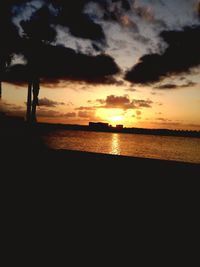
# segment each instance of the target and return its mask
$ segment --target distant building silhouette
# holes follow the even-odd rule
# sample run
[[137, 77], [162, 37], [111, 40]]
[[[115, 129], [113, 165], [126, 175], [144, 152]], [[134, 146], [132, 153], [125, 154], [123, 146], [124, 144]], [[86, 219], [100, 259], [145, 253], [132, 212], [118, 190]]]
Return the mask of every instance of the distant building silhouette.
[[125, 127], [122, 125], [116, 125], [116, 128], [119, 129], [123, 129]]
[[94, 130], [104, 130], [109, 128], [109, 124], [108, 123], [96, 122], [89, 122], [89, 127]]

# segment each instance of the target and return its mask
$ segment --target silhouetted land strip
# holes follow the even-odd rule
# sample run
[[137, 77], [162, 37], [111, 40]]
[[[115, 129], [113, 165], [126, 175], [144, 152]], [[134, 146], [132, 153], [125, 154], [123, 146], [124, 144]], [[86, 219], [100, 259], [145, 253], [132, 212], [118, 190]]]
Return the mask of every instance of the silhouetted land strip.
[[119, 129], [116, 127], [96, 127], [98, 128], [88, 126], [86, 125], [81, 125], [61, 124], [60, 124], [39, 123], [37, 127], [44, 130], [54, 130], [58, 129], [67, 130], [72, 130], [91, 131], [100, 132], [121, 133], [135, 134], [154, 135], [170, 136], [191, 137], [195, 137], [200, 138], [200, 131], [189, 131], [179, 130], [159, 129], [155, 129], [135, 128], [127, 128]]
[[[106, 127], [104, 123], [97, 123], [93, 126], [89, 125], [65, 124], [42, 123], [41, 123], [31, 125], [30, 123], [28, 126], [35, 129], [47, 132], [53, 130], [69, 130], [90, 131], [102, 132], [119, 133], [137, 134], [152, 135], [172, 136], [189, 137], [195, 137], [200, 138], [200, 131], [179, 130], [161, 129], [156, 129], [134, 128], [123, 128], [113, 127], [109, 125], [107, 126]], [[5, 119], [0, 113], [0, 125], [10, 126], [14, 125], [17, 127], [27, 127], [27, 125], [22, 118], [10, 117], [5, 116]]]
[[[46, 127], [45, 131], [50, 127], [42, 124], [38, 127], [28, 127], [25, 123], [17, 126], [0, 126], [1, 169], [5, 168], [6, 177], [9, 175], [15, 177], [25, 177], [28, 179], [33, 176], [36, 180], [53, 178], [56, 181], [61, 178], [69, 182], [75, 177], [79, 177], [79, 179], [92, 179], [92, 181], [100, 181], [106, 184], [110, 181], [114, 182], [117, 175], [123, 184], [126, 181], [135, 181], [142, 178], [152, 179], [157, 178], [159, 179], [176, 177], [176, 179], [188, 179], [200, 177], [200, 164], [193, 164], [162, 160], [147, 159], [123, 156], [117, 156], [102, 154], [50, 149], [46, 147], [41, 138], [41, 131], [40, 127]], [[57, 127], [55, 125], [51, 127]]]

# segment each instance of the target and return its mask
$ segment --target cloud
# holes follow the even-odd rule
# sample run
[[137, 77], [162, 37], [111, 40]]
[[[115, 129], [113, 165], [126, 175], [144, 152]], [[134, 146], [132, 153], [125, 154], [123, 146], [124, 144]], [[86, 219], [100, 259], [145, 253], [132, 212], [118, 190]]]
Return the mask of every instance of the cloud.
[[[115, 29], [120, 29], [119, 36], [122, 37], [122, 29], [127, 35], [128, 42], [125, 40], [123, 46], [123, 53], [136, 49], [142, 54], [147, 53], [147, 47], [153, 51], [157, 51], [153, 47], [157, 46], [157, 42], [161, 39], [160, 46], [168, 46], [164, 53], [150, 53], [140, 58], [140, 62], [127, 72], [125, 78], [131, 82], [142, 83], [154, 82], [175, 72], [187, 71], [190, 67], [197, 66], [194, 56], [188, 56], [187, 51], [191, 48], [192, 53], [196, 54], [200, 42], [198, 36], [198, 26], [186, 27], [181, 31], [163, 31], [160, 35], [158, 40], [157, 35], [160, 29], [167, 28], [161, 15], [168, 6], [177, 6], [177, 4], [164, 3], [158, 0], [155, 5], [153, 1], [105, 0], [75, 0], [71, 1], [59, 0], [18, 0], [8, 1], [2, 0], [0, 4], [0, 25], [4, 25], [0, 29], [1, 36], [5, 36], [6, 41], [1, 40], [10, 46], [9, 50], [16, 54], [20, 54], [25, 58], [30, 60], [30, 55], [35, 63], [33, 69], [39, 72], [41, 78], [45, 78], [47, 83], [48, 77], [54, 79], [55, 83], [47, 85], [53, 87], [57, 82], [63, 79], [73, 81], [85, 81], [89, 83], [98, 84], [102, 83], [120, 85], [123, 81], [119, 81], [112, 76], [119, 73], [119, 68], [113, 58], [103, 52], [103, 50], [112, 53], [116, 46], [113, 41], [109, 40], [108, 32], [112, 32], [116, 33]], [[27, 82], [28, 77], [30, 77], [30, 68], [20, 67], [15, 64], [6, 74], [5, 80], [12, 82]], [[69, 43], [58, 46], [58, 33], [57, 28], [64, 28], [63, 34], [69, 33]], [[143, 43], [142, 48], [129, 42], [133, 38], [136, 42], [138, 41]], [[66, 47], [71, 41], [72, 36], [76, 45], [71, 49]], [[116, 56], [121, 64], [130, 64], [121, 61], [122, 52]], [[184, 66], [183, 61], [184, 55], [189, 64]], [[183, 6], [188, 7], [188, 1], [184, 1]], [[177, 42], [179, 43], [180, 49], [177, 49]], [[155, 26], [153, 31], [152, 23]], [[17, 26], [19, 30], [17, 33], [16, 28]], [[83, 41], [87, 41], [87, 46]]]
[[[45, 1], [41, 0], [19, 1], [1, 1], [0, 6], [0, 34], [5, 37], [5, 46], [3, 43], [5, 50], [0, 50], [0, 59], [5, 54], [20, 54], [27, 64], [12, 64], [6, 73], [3, 79], [5, 81], [21, 84], [27, 83], [30, 77], [34, 74], [45, 80], [51, 79], [55, 82], [60, 82], [60, 80], [81, 81], [96, 84], [102, 83], [109, 84], [120, 84], [113, 76], [121, 71], [112, 57], [103, 53], [99, 50], [97, 55], [92, 56], [89, 52], [85, 54], [80, 52], [79, 49], [71, 49], [60, 45], [56, 45], [57, 32], [55, 26], [62, 25], [68, 29], [72, 35], [79, 38], [88, 39], [93, 42], [93, 46], [98, 46], [97, 42], [105, 42], [105, 37], [102, 27], [90, 16], [85, 11], [85, 6], [90, 0], [59, 1], [49, 0]], [[8, 50], [6, 46], [10, 46]], [[49, 86], [53, 85], [48, 83]]]
[[7, 110], [8, 108], [14, 110], [21, 110], [24, 108], [22, 106], [11, 103], [6, 102], [8, 101], [0, 100], [0, 108], [3, 112], [3, 110]]
[[42, 7], [34, 12], [31, 16], [29, 20], [22, 20], [20, 23], [21, 29], [22, 27], [23, 32], [28, 38], [32, 38], [33, 40], [53, 42], [55, 40], [56, 36], [56, 32], [51, 25], [52, 17], [50, 9], [46, 6], [42, 6]]
[[76, 113], [74, 112], [61, 113], [61, 112], [54, 110], [41, 107], [39, 107], [37, 112], [37, 116], [39, 117], [56, 118], [72, 118], [76, 117]]
[[39, 106], [51, 107], [55, 107], [61, 105], [65, 105], [65, 103], [61, 102], [54, 101], [47, 98], [41, 98], [43, 99], [39, 99]]
[[64, 116], [64, 117], [73, 118], [77, 116], [78, 115], [74, 112], [67, 112], [69, 113], [65, 113]]
[[94, 112], [83, 111], [79, 111], [78, 114], [79, 117], [84, 118], [90, 118], [94, 116]]
[[182, 88], [192, 87], [196, 85], [197, 84], [191, 81], [188, 81], [188, 82], [184, 84], [179, 84], [181, 85], [177, 84], [169, 83], [161, 85], [154, 87], [154, 89], [159, 89], [163, 90], [164, 89], [168, 90]]
[[[125, 111], [132, 109], [152, 108], [152, 104], [155, 103], [149, 99], [145, 100], [141, 99], [130, 99], [128, 95], [120, 96], [110, 95], [105, 98], [107, 99], [96, 99], [96, 101], [94, 101], [90, 101], [89, 99], [88, 103], [94, 103], [94, 105], [92, 106], [81, 106], [77, 108], [74, 109], [80, 112], [78, 114], [82, 117], [89, 117], [94, 116], [95, 111], [99, 109], [122, 109]], [[139, 110], [136, 113], [139, 115], [143, 114]], [[95, 103], [95, 102], [96, 102], [96, 106]]]
[[181, 73], [185, 73], [189, 72], [192, 68], [200, 65], [200, 56], [199, 52], [200, 42], [200, 26], [191, 27], [185, 27], [181, 30], [173, 31], [164, 31], [160, 34], [160, 38], [167, 44], [166, 50], [161, 54], [147, 54], [143, 56], [139, 59], [139, 63], [134, 66], [130, 70], [126, 72], [125, 79], [133, 83], [148, 84], [157, 82], [171, 75], [177, 75]]
[[134, 3], [132, 7], [137, 16], [148, 23], [150, 23], [154, 24], [158, 27], [166, 28], [167, 26], [166, 22], [162, 19], [160, 18], [156, 18], [155, 13], [153, 7], [153, 5], [142, 5], [138, 2], [140, 1], [134, 1]]
[[55, 118], [57, 117], [61, 117], [63, 114], [55, 110], [48, 109], [38, 108], [37, 113], [37, 117], [51, 117]]
[[85, 13], [89, 15], [91, 18], [96, 12], [96, 16], [98, 19], [102, 19], [106, 21], [113, 21], [118, 22], [121, 20], [120, 19], [124, 13], [131, 10], [131, 6], [128, 0], [113, 0], [115, 1], [105, 0], [101, 1], [95, 0], [90, 0], [86, 6], [85, 7]]
[[[104, 41], [105, 37], [101, 26], [95, 22], [93, 20], [91, 17], [84, 13], [84, 8], [88, 1], [86, 0], [61, 1], [49, 0], [45, 1], [41, 0], [32, 0], [27, 1], [13, 1], [14, 20], [15, 24], [19, 27], [20, 31], [24, 30], [34, 36], [38, 37], [44, 34], [49, 37], [52, 37], [53, 27], [49, 27], [52, 25], [61, 25], [69, 29], [70, 33], [74, 36], [93, 40]], [[47, 28], [46, 26], [50, 26]], [[38, 31], [35, 30], [38, 29]]]
[[157, 89], [176, 89], [177, 88], [177, 84], [172, 84], [168, 83], [170, 84], [168, 84], [161, 85], [153, 88]]
[[56, 18], [56, 22], [61, 25], [67, 27], [70, 31], [71, 34], [77, 37], [79, 37], [89, 39], [96, 41], [105, 41], [105, 36], [102, 28], [101, 25], [97, 23], [87, 14], [84, 11], [85, 6], [89, 1], [85, 0], [79, 1], [80, 0], [67, 1], [63, 0], [63, 1], [56, 2], [56, 7], [58, 8], [59, 12]]
[[129, 89], [125, 89], [125, 91], [130, 92], [136, 92], [138, 90], [134, 88], [127, 88]]
[[135, 99], [131, 100], [128, 95], [121, 96], [109, 95], [105, 100], [103, 99], [97, 99], [96, 101], [100, 103], [102, 105], [99, 107], [108, 108], [120, 108], [126, 110], [130, 109], [147, 108], [151, 108], [153, 103], [154, 102], [148, 99], [146, 100], [139, 99]]
[[82, 106], [77, 108], [74, 110], [84, 111], [88, 111], [95, 110], [95, 107], [86, 107]]
[[133, 9], [137, 15], [138, 16], [144, 19], [149, 22], [152, 22], [154, 20], [154, 16], [152, 7], [150, 6], [145, 6], [139, 5], [139, 2], [138, 1], [134, 1], [133, 4]]
[[7, 114], [5, 115], [17, 116], [24, 117], [25, 115], [25, 110], [23, 106], [14, 104], [13, 103], [9, 103], [3, 100], [0, 100], [0, 113]]
[[[112, 57], [104, 54], [95, 56], [86, 55], [81, 53], [77, 53], [72, 49], [67, 48], [60, 46], [56, 46], [41, 44], [38, 50], [33, 50], [34, 65], [32, 66], [41, 78], [43, 78], [43, 82], [47, 81], [49, 85], [48, 78], [51, 79], [52, 84], [54, 82], [60, 83], [60, 80], [83, 81], [88, 83], [92, 83], [96, 84], [101, 83], [110, 84], [117, 83], [113, 76], [120, 72], [119, 68]], [[26, 83], [30, 74], [30, 70], [27, 65], [18, 65], [10, 66], [3, 80], [10, 82]], [[27, 44], [25, 42], [24, 46]]]
[[164, 118], [157, 118], [158, 121], [169, 122], [171, 122], [171, 120]]

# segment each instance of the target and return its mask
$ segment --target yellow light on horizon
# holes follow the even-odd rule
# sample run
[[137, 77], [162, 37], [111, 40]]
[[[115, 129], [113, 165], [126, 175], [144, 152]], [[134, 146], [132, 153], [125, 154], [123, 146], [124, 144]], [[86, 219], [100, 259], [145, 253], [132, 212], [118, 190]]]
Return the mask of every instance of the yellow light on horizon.
[[111, 108], [109, 109], [98, 109], [96, 115], [104, 121], [106, 121], [110, 123], [119, 122], [123, 122], [125, 118], [124, 117], [124, 111], [121, 109], [115, 109]]
[[113, 116], [115, 117], [111, 117], [109, 120], [113, 122], [120, 122], [124, 120], [124, 117], [122, 116]]

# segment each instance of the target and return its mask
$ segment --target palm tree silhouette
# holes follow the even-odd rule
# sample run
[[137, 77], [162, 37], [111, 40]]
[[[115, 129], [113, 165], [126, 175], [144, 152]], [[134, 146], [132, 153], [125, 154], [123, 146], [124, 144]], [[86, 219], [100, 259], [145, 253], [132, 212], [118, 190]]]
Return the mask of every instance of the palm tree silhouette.
[[48, 8], [45, 6], [38, 10], [34, 13], [29, 21], [22, 21], [21, 23], [24, 33], [24, 38], [26, 50], [24, 53], [27, 60], [28, 74], [28, 85], [27, 104], [26, 121], [32, 123], [36, 122], [36, 111], [38, 103], [38, 99], [40, 88], [41, 65], [42, 59], [42, 50], [44, 47], [44, 45], [55, 40], [56, 33], [54, 29], [49, 25], [49, 20], [50, 12]]
[[40, 88], [40, 74], [39, 70], [38, 70], [40, 66], [39, 61], [40, 50], [41, 44], [37, 41], [30, 38], [27, 41], [27, 46], [28, 48], [26, 56], [28, 63], [27, 65], [28, 69], [28, 87], [27, 102], [26, 121], [29, 122], [33, 123], [37, 121], [36, 118], [36, 111], [38, 103], [38, 99]]

